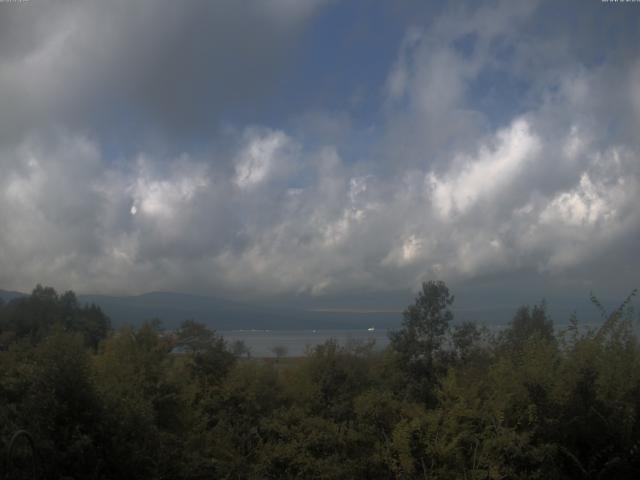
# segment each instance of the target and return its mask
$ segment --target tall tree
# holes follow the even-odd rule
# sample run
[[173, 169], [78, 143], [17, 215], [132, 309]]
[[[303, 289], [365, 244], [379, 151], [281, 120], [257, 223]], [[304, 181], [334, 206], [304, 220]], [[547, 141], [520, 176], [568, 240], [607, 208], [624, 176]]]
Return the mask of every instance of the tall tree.
[[531, 308], [527, 305], [519, 307], [510, 323], [508, 328], [501, 335], [504, 346], [512, 350], [519, 351], [534, 337], [545, 341], [554, 342], [554, 336], [553, 323], [547, 313], [546, 304], [543, 300], [539, 305], [535, 305]]
[[449, 329], [449, 325], [453, 318], [453, 314], [450, 309], [454, 299], [447, 286], [443, 281], [429, 281], [423, 283], [414, 303], [403, 312], [402, 329], [390, 333], [391, 348], [397, 353], [400, 366], [409, 376], [412, 381], [414, 393], [423, 399], [429, 402], [437, 375], [438, 367], [437, 363], [441, 356], [444, 341]]

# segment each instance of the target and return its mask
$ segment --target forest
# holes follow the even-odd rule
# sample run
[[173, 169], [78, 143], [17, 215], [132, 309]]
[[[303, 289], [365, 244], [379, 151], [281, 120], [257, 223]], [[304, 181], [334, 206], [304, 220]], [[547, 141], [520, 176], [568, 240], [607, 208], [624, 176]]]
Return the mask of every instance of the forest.
[[0, 474], [5, 478], [148, 479], [640, 479], [640, 352], [631, 295], [610, 312], [592, 295], [592, 303], [601, 320], [597, 327], [586, 328], [575, 316], [563, 320], [564, 328], [555, 327], [543, 303], [518, 308], [506, 329], [494, 331], [473, 323], [456, 323], [452, 311], [454, 297], [445, 282], [423, 282], [414, 302], [404, 310], [401, 327], [390, 334], [390, 344], [383, 351], [363, 342], [342, 345], [332, 340], [312, 349], [303, 358], [252, 358], [245, 349], [230, 345], [206, 325], [187, 320], [176, 331], [165, 331], [158, 320], [114, 329], [106, 315], [96, 305], [80, 305], [73, 292], [58, 294], [53, 288], [37, 286], [30, 295], [0, 305]]

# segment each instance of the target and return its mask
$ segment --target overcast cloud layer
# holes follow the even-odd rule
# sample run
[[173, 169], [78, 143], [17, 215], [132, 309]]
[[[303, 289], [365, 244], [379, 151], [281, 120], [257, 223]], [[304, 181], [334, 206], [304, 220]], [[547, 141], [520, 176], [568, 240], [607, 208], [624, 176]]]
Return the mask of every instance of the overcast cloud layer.
[[[442, 278], [455, 283], [473, 283], [487, 277], [533, 275], [590, 289], [638, 286], [640, 261], [640, 4], [619, 5], [594, 2], [496, 2], [453, 6], [377, 7], [398, 28], [386, 32], [379, 20], [356, 21], [342, 13], [342, 2], [277, 0], [248, 2], [129, 2], [32, 2], [0, 4], [0, 288], [29, 290], [37, 281], [83, 292], [132, 292], [175, 290], [235, 296], [245, 291], [254, 296], [291, 294], [332, 295], [342, 292], [386, 292], [413, 288], [423, 279]], [[368, 41], [381, 36], [394, 53], [372, 73], [369, 82], [353, 81], [335, 70], [345, 101], [323, 103], [312, 91], [330, 87], [304, 74], [320, 44], [336, 33], [325, 29], [331, 18], [354, 23], [346, 28]], [[320, 55], [329, 70], [335, 65]]]

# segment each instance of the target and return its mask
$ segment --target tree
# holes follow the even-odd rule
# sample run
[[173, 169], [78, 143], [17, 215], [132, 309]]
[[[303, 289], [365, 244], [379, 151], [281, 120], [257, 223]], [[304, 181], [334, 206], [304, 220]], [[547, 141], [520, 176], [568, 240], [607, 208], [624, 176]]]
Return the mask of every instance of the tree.
[[72, 475], [77, 478], [90, 478], [97, 465], [97, 452], [95, 443], [102, 413], [101, 401], [93, 380], [91, 358], [85, 348], [83, 337], [80, 333], [65, 332], [60, 328], [55, 328], [53, 332], [28, 353], [33, 366], [28, 379], [28, 389], [15, 408], [22, 418], [20, 423], [37, 439], [39, 455], [52, 478], [59, 478], [65, 475]]
[[193, 320], [184, 320], [177, 332], [177, 346], [185, 349], [189, 354], [189, 366], [194, 375], [207, 383], [218, 383], [226, 375], [233, 365], [236, 359], [233, 353], [227, 350], [227, 345], [223, 338], [204, 325]]
[[275, 356], [277, 362], [279, 362], [281, 358], [286, 356], [288, 352], [286, 347], [281, 345], [277, 345], [271, 348], [271, 350]]
[[92, 304], [88, 306], [81, 306], [72, 290], [60, 295], [52, 288], [37, 285], [30, 296], [13, 299], [4, 309], [0, 321], [0, 329], [4, 333], [3, 338], [29, 338], [35, 345], [50, 334], [55, 326], [62, 327], [64, 331], [81, 333], [84, 339], [85, 344], [95, 350], [100, 342], [108, 336], [111, 328], [109, 319], [98, 306]]
[[441, 355], [443, 344], [453, 316], [450, 307], [453, 303], [454, 299], [445, 283], [441, 281], [422, 282], [422, 287], [413, 304], [408, 307], [403, 313], [402, 329], [390, 333], [390, 341], [392, 349], [397, 353], [401, 368], [407, 373], [411, 380], [414, 393], [425, 400], [430, 397], [437, 374], [437, 363]]
[[232, 343], [231, 348], [232, 353], [237, 357], [241, 357], [245, 356], [250, 359], [251, 355], [251, 350], [246, 344], [243, 340], [237, 340]]
[[96, 387], [103, 405], [102, 430], [99, 437], [100, 451], [104, 452], [106, 475], [99, 478], [178, 478], [172, 473], [173, 465], [179, 464], [182, 451], [180, 445], [182, 434], [191, 412], [181, 387], [188, 377], [175, 369], [175, 357], [171, 355], [166, 341], [158, 333], [156, 324], [152, 321], [145, 323], [137, 329], [125, 325], [105, 341], [94, 361]]
[[552, 320], [548, 317], [546, 309], [546, 304], [543, 300], [539, 305], [534, 305], [532, 309], [527, 305], [519, 307], [509, 325], [508, 329], [503, 332], [501, 336], [503, 341], [506, 346], [515, 351], [519, 351], [534, 337], [547, 341], [554, 342], [554, 337], [553, 324]]
[[451, 337], [452, 343], [457, 359], [464, 363], [470, 360], [476, 354], [482, 352], [482, 344], [483, 336], [485, 333], [477, 324], [467, 321], [455, 326]]
[[206, 350], [209, 346], [217, 340], [215, 333], [205, 325], [196, 321], [189, 319], [191, 320], [184, 320], [176, 332], [177, 336], [177, 345], [189, 352], [196, 353]]

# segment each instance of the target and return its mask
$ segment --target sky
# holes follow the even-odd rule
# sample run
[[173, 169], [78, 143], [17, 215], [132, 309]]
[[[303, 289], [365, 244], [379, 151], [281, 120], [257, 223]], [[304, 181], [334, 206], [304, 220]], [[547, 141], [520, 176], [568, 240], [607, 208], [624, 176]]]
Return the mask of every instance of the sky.
[[175, 291], [263, 301], [308, 301], [319, 305], [348, 304], [350, 299], [390, 304], [428, 279], [442, 279], [469, 298], [508, 302], [512, 298], [599, 293], [623, 297], [640, 283], [640, 3], [582, 1], [329, 1], [319, 0], [45, 1], [0, 2], [0, 288], [29, 291], [37, 282], [82, 293], [135, 294], [151, 291]]

